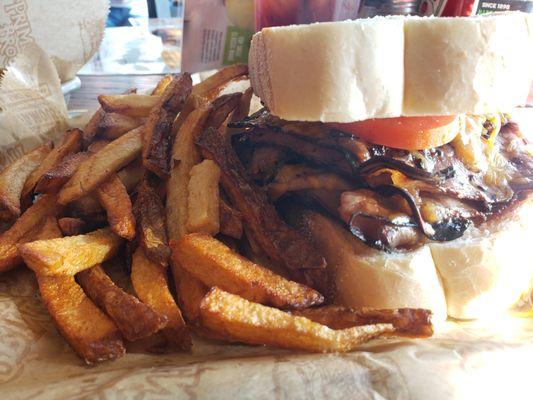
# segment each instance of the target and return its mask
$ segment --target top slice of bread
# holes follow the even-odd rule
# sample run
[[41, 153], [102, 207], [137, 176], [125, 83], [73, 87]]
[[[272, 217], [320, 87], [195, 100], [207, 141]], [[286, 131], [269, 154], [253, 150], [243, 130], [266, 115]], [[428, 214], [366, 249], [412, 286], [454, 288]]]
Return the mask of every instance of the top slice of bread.
[[428, 115], [449, 115], [461, 113], [486, 113], [509, 110], [526, 102], [533, 75], [533, 17], [523, 13], [507, 13], [473, 17], [438, 18], [434, 17], [375, 17], [371, 19], [268, 28], [254, 35], [249, 56], [250, 77], [254, 90], [273, 114], [288, 120], [334, 122], [348, 122], [373, 118]]

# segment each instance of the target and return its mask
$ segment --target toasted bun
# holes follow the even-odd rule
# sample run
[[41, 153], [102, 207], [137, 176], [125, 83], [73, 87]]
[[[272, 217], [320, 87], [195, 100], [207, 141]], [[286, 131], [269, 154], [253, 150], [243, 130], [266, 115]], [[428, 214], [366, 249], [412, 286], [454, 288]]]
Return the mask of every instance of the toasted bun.
[[508, 310], [531, 285], [533, 280], [533, 259], [529, 253], [529, 246], [533, 235], [533, 202], [530, 198], [511, 210], [478, 228], [472, 228], [460, 239], [444, 243], [432, 243], [412, 252], [402, 253], [388, 253], [371, 249], [357, 240], [343, 227], [320, 214], [312, 213], [308, 215], [306, 230], [323, 253], [334, 274], [336, 286], [337, 302], [350, 307], [360, 307], [365, 306], [383, 308], [415, 307], [432, 309], [437, 321], [442, 320], [448, 315], [460, 319], [480, 318], [488, 314], [493, 315]]
[[425, 17], [377, 17], [370, 19], [283, 27], [267, 28], [254, 35], [251, 46], [249, 60], [251, 82], [255, 92], [275, 115], [288, 120], [334, 122], [348, 122], [373, 118], [425, 115], [447, 115], [461, 113], [482, 113], [507, 110], [526, 102], [533, 72], [533, 42], [530, 17], [522, 13], [507, 13], [498, 15], [446, 18]]

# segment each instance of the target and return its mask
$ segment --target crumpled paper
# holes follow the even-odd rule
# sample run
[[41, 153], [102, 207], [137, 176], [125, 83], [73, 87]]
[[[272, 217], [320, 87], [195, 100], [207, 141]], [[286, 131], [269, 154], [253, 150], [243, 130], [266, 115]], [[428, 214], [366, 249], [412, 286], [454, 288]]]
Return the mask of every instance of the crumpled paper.
[[8, 65], [27, 44], [37, 44], [50, 55], [58, 71], [59, 76], [62, 82], [73, 79], [77, 71], [88, 61], [98, 48], [104, 33], [105, 23], [109, 7], [109, 0], [45, 0], [0, 0], [0, 69]]
[[56, 139], [67, 127], [67, 110], [63, 95], [61, 91], [59, 78], [55, 68], [48, 55], [36, 43], [29, 43], [20, 51], [7, 68], [0, 79], [0, 168], [13, 161], [44, 142]]

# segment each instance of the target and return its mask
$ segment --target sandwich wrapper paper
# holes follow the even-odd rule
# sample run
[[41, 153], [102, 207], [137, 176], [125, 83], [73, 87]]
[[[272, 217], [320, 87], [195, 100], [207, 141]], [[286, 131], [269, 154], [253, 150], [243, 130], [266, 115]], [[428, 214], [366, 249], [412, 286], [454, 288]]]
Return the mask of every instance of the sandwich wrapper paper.
[[[376, 340], [361, 346], [360, 350], [345, 354], [313, 354], [254, 346], [232, 345], [195, 338], [192, 352], [160, 355], [131, 352], [119, 360], [86, 367], [57, 332], [41, 300], [33, 273], [25, 267], [0, 274], [0, 399], [81, 399], [85, 398], [114, 399], [182, 398], [251, 399], [421, 399], [530, 398], [530, 368], [533, 357], [533, 318], [501, 317], [491, 320], [466, 323], [447, 322], [439, 333], [428, 339], [404, 339]], [[68, 125], [66, 108], [59, 87], [60, 80], [50, 60], [42, 49], [33, 43], [25, 47], [12, 62], [0, 82], [0, 159], [2, 166], [45, 141], [57, 138]], [[531, 122], [533, 110], [524, 110], [522, 117]]]

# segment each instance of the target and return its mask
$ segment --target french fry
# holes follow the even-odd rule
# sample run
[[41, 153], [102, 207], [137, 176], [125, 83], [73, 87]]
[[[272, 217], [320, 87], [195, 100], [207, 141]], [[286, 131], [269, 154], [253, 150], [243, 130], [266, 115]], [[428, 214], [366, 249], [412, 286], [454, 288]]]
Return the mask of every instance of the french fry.
[[224, 68], [209, 77], [193, 87], [192, 94], [207, 98], [208, 100], [212, 100], [217, 97], [221, 90], [231, 81], [237, 78], [248, 74], [248, 67], [244, 64], [236, 64]]
[[212, 160], [205, 160], [191, 169], [188, 191], [188, 217], [186, 229], [190, 232], [202, 232], [213, 235], [216, 235], [220, 231], [219, 190], [220, 169]]
[[397, 309], [372, 309], [368, 308], [352, 309], [340, 306], [331, 305], [317, 308], [311, 308], [292, 312], [292, 314], [305, 317], [311, 320], [334, 329], [345, 329], [350, 327], [380, 323], [391, 323], [394, 327], [392, 334], [396, 336], [417, 337], [430, 337], [433, 333], [433, 327], [431, 321], [431, 311], [426, 309], [401, 308]]
[[45, 219], [41, 227], [39, 228], [37, 233], [28, 241], [39, 240], [43, 240], [56, 238], [61, 236], [61, 231], [59, 226], [58, 221], [55, 216], [49, 216], [45, 218]]
[[141, 301], [151, 306], [154, 310], [168, 318], [167, 326], [162, 331], [170, 344], [180, 349], [187, 350], [191, 348], [191, 340], [190, 333], [185, 324], [181, 312], [168, 288], [168, 281], [165, 269], [156, 263], [152, 262], [145, 254], [142, 248], [138, 247], [133, 256], [132, 262], [131, 279], [135, 292]]
[[125, 349], [119, 331], [111, 319], [106, 315], [87, 297], [82, 289], [75, 281], [73, 276], [63, 275], [37, 275], [37, 279], [41, 296], [54, 323], [61, 334], [80, 357], [88, 364], [115, 359], [125, 354]]
[[233, 205], [241, 212], [250, 238], [273, 260], [293, 271], [312, 269], [325, 270], [325, 260], [315, 248], [297, 232], [285, 223], [279, 216], [275, 208], [249, 177], [226, 137], [212, 126], [201, 133], [196, 142], [202, 149], [202, 153], [206, 158], [214, 160], [221, 169], [221, 181], [228, 196], [231, 200]]
[[118, 251], [122, 243], [122, 239], [112, 232], [109, 228], [104, 228], [87, 234], [54, 239], [35, 241], [19, 245], [18, 250], [28, 267], [38, 274], [43, 275], [51, 275], [55, 274], [72, 275], [101, 263], [115, 255]]
[[194, 142], [195, 138], [202, 129], [210, 111], [210, 106], [202, 106], [191, 113], [184, 121], [174, 141], [172, 153], [173, 165], [170, 176], [167, 182], [167, 188], [166, 211], [168, 235], [170, 239], [178, 240], [184, 234], [188, 233], [186, 227], [188, 216], [188, 189], [190, 178], [190, 171], [194, 165], [198, 164], [201, 160], [199, 153]]
[[68, 236], [73, 236], [83, 234], [87, 226], [86, 222], [80, 218], [64, 217], [58, 220], [57, 222], [61, 231], [63, 235]]
[[215, 286], [203, 299], [200, 308], [201, 319], [202, 325], [220, 334], [225, 335], [228, 340], [257, 345], [262, 345], [316, 352], [343, 352], [350, 351], [369, 340], [394, 331], [392, 324], [380, 324], [360, 326], [341, 330], [334, 330], [303, 317], [295, 316], [277, 309], [254, 303], [236, 295], [228, 293]]
[[168, 262], [170, 257], [170, 249], [168, 246], [164, 214], [165, 210], [161, 199], [153, 185], [153, 178], [146, 174], [138, 188], [137, 197], [135, 205], [135, 214], [137, 218], [137, 224], [138, 240], [140, 245], [144, 250], [148, 258], [162, 266], [168, 266]]
[[208, 117], [205, 123], [205, 127], [210, 127], [218, 129], [227, 125], [228, 120], [239, 105], [242, 94], [240, 93], [231, 93], [233, 94], [224, 95], [215, 99], [212, 103], [212, 108]]
[[323, 303], [324, 298], [320, 293], [308, 287], [286, 279], [259, 265], [255, 264], [232, 250], [216, 239], [206, 234], [196, 233], [184, 236], [176, 242], [171, 242], [173, 259], [180, 266], [205, 285], [209, 287], [217, 286], [223, 290], [239, 295], [251, 301], [274, 306], [280, 308], [304, 308]]
[[126, 133], [142, 125], [146, 120], [139, 118], [133, 118], [126, 115], [115, 113], [105, 113], [100, 120], [95, 133], [96, 137], [100, 137], [105, 139], [112, 140], [116, 139]]
[[118, 177], [124, 185], [129, 193], [135, 190], [144, 175], [145, 170], [140, 160], [136, 160], [117, 172]]
[[173, 75], [167, 75], [161, 79], [156, 85], [152, 92], [151, 91], [151, 95], [162, 95], [166, 89], [173, 79]]
[[162, 178], [167, 176], [170, 171], [170, 157], [172, 133], [172, 124], [177, 115], [182, 109], [191, 92], [192, 86], [192, 81], [189, 74], [185, 74], [176, 75], [166, 88], [159, 101], [153, 108], [145, 125], [145, 130], [143, 140], [143, 164], [146, 168]]
[[87, 148], [87, 152], [91, 155], [98, 152], [110, 143], [108, 140], [103, 139], [99, 139], [94, 141], [89, 144]]
[[106, 211], [111, 230], [121, 237], [131, 241], [135, 236], [135, 220], [133, 214], [131, 201], [126, 188], [122, 182], [118, 177], [117, 174], [113, 174], [101, 185], [96, 190], [96, 195], [100, 203]]
[[72, 211], [74, 215], [86, 217], [102, 213], [105, 211], [99, 202], [93, 194], [91, 194], [80, 198], [68, 204], [68, 209]]
[[21, 215], [21, 197], [24, 185], [26, 181], [31, 174], [41, 163], [50, 152], [52, 148], [52, 143], [47, 143], [28, 153], [4, 168], [0, 174], [0, 220], [9, 221]]
[[60, 189], [74, 174], [81, 163], [89, 157], [89, 154], [85, 152], [79, 152], [66, 157], [65, 159], [53, 168], [44, 173], [40, 178], [34, 189], [35, 193], [57, 193]]
[[56, 197], [52, 195], [45, 195], [40, 198], [19, 217], [11, 227], [0, 235], [0, 272], [4, 272], [17, 266], [23, 262], [17, 249], [17, 244], [33, 240], [35, 236], [33, 230], [41, 224], [43, 220], [50, 216], [55, 216], [58, 212], [59, 208], [56, 203]]
[[91, 300], [106, 312], [106, 313], [115, 323], [122, 334], [127, 340], [132, 341], [138, 340], [149, 336], [165, 327], [167, 323], [167, 317], [158, 313], [150, 306], [141, 302], [135, 297], [125, 292], [117, 286], [114, 283], [105, 272], [101, 266], [97, 265], [77, 274], [78, 281]]
[[99, 108], [92, 116], [91, 118], [84, 128], [83, 133], [83, 139], [84, 143], [90, 143], [97, 134], [100, 125], [102, 120], [106, 113], [102, 108]]
[[66, 204], [83, 196], [93, 191], [96, 187], [107, 179], [115, 172], [127, 165], [136, 158], [140, 154], [142, 146], [142, 136], [143, 128], [142, 126], [127, 133], [115, 140], [111, 142], [99, 151], [93, 154], [79, 165], [78, 169], [60, 191], [58, 200], [60, 204]]
[[220, 199], [220, 205], [219, 209], [220, 217], [220, 233], [225, 235], [236, 239], [240, 239], [243, 233], [242, 216], [240, 212], [227, 204], [224, 200]]
[[46, 172], [54, 168], [67, 156], [76, 153], [81, 150], [82, 140], [82, 132], [78, 129], [71, 129], [65, 133], [59, 145], [49, 152], [34, 171], [30, 174], [25, 183], [22, 192], [22, 198], [25, 198], [32, 193], [37, 183]]
[[249, 116], [249, 114], [251, 101], [253, 93], [253, 88], [249, 87], [242, 95], [240, 99], [239, 104], [237, 108], [234, 112], [231, 119], [233, 121], [240, 121]]
[[175, 260], [172, 260], [171, 267], [175, 284], [176, 292], [179, 304], [184, 315], [188, 322], [195, 324], [197, 323], [200, 315], [200, 305], [203, 298], [209, 290], [209, 288], [182, 268], [179, 265]]
[[152, 108], [157, 105], [160, 100], [160, 96], [133, 94], [123, 94], [121, 95], [102, 95], [98, 96], [98, 100], [103, 110], [110, 113], [117, 113], [136, 118], [143, 118], [148, 116]]

